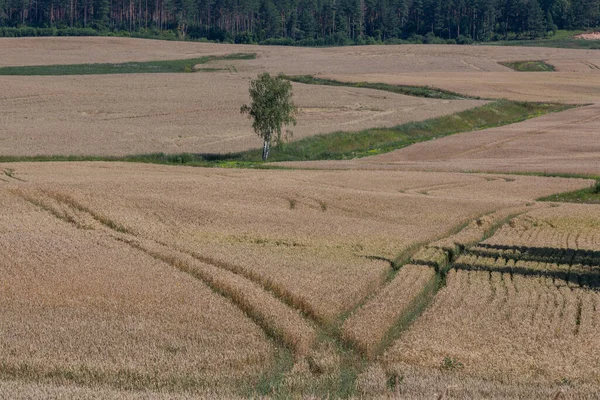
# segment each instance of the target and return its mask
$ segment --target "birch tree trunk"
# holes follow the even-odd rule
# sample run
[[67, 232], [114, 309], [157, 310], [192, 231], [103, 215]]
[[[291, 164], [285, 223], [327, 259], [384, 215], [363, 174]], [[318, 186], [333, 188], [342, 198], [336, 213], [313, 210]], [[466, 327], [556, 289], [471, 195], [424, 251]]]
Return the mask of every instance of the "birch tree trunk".
[[265, 139], [263, 145], [262, 161], [266, 161], [269, 155], [270, 145], [270, 139]]

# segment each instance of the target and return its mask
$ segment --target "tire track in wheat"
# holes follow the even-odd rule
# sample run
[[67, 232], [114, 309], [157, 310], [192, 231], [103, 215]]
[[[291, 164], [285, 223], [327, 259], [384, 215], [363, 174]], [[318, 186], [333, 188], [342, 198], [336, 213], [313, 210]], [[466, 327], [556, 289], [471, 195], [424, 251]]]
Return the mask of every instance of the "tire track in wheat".
[[103, 231], [115, 240], [122, 242], [198, 279], [218, 294], [227, 298], [262, 329], [268, 337], [290, 349], [297, 355], [306, 355], [313, 346], [317, 337], [317, 330], [313, 321], [308, 320], [297, 310], [287, 305], [274, 295], [266, 290], [259, 284], [243, 276], [216, 265], [208, 264], [190, 255], [151, 240], [140, 237], [129, 228], [86, 207], [67, 195], [59, 192], [44, 190], [12, 190], [13, 194], [18, 196], [31, 204], [48, 212], [57, 218], [80, 229], [90, 228], [88, 220], [95, 222], [93, 229]]

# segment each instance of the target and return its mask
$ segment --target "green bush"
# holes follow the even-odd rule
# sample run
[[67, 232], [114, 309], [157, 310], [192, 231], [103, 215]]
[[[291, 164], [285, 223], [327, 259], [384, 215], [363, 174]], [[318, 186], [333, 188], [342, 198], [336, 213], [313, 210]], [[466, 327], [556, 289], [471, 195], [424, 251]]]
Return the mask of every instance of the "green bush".
[[456, 40], [458, 45], [469, 45], [473, 43], [473, 39], [467, 36], [460, 35]]
[[597, 179], [595, 183], [592, 187], [593, 193], [598, 194], [600, 194], [600, 178], [598, 179]]
[[440, 369], [444, 370], [453, 371], [464, 367], [464, 364], [459, 361], [455, 358], [447, 357], [446, 356], [442, 362]]

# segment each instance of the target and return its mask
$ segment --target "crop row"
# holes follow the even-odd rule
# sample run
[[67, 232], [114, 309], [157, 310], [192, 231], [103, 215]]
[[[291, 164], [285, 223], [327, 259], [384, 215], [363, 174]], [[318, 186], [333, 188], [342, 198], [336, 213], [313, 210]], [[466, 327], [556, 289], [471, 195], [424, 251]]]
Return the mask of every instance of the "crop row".
[[557, 248], [544, 247], [540, 248], [535, 247], [513, 246], [490, 245], [482, 244], [468, 249], [468, 253], [484, 257], [488, 257], [509, 259], [517, 261], [535, 261], [549, 263], [556, 263], [558, 264], [600, 266], [600, 251]]
[[370, 356], [375, 355], [385, 344], [386, 335], [392, 334], [391, 329], [396, 325], [408, 324], [413, 318], [417, 316], [427, 296], [435, 293], [436, 273], [432, 267], [417, 265], [404, 265], [392, 281], [346, 320], [342, 328], [342, 333], [345, 339], [353, 343], [364, 353]]
[[447, 286], [439, 292], [433, 304], [389, 350], [385, 357], [388, 364], [405, 363], [418, 366], [438, 368], [442, 365], [449, 368], [460, 368], [471, 375], [493, 380], [509, 380], [513, 382], [546, 382], [573, 381], [593, 383], [600, 379], [600, 343], [597, 339], [597, 333], [600, 328], [600, 292], [574, 286], [557, 286], [551, 277], [480, 271], [450, 270], [447, 279]]
[[557, 282], [557, 284], [581, 285], [596, 287], [600, 287], [600, 270], [598, 267], [580, 264], [563, 264], [523, 260], [515, 260], [510, 258], [494, 257], [486, 257], [471, 253], [466, 253], [457, 259], [453, 266], [455, 269], [472, 270], [480, 270], [492, 272], [503, 272], [512, 274], [533, 275], [545, 276], [565, 282]]

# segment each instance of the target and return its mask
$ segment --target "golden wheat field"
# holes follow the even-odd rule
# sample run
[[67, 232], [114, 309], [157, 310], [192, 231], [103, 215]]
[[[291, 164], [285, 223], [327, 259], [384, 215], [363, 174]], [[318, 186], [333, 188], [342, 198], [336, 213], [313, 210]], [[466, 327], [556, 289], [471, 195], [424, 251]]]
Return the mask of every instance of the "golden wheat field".
[[[261, 71], [294, 75], [307, 74], [344, 80], [432, 86], [480, 97], [535, 101], [556, 101], [579, 104], [595, 102], [600, 85], [600, 58], [595, 51], [511, 47], [419, 46], [366, 46], [318, 49], [174, 42], [119, 38], [19, 38], [0, 40], [1, 66], [119, 62], [190, 58], [208, 55], [222, 55], [240, 52], [257, 54], [256, 60], [226, 60], [206, 64], [224, 71], [176, 74], [40, 77], [0, 77], [3, 90], [1, 108], [3, 122], [0, 128], [0, 155], [121, 155], [162, 151], [174, 153], [183, 151], [205, 153], [238, 151], [260, 146], [247, 121], [237, 110], [247, 101], [247, 81]], [[371, 127], [391, 126], [453, 113], [483, 104], [473, 100], [450, 101], [409, 97], [363, 89], [318, 87], [294, 84], [299, 113], [295, 137], [299, 138], [338, 130], [355, 131]], [[558, 73], [520, 73], [512, 71], [498, 62], [539, 58], [555, 65]], [[581, 126], [581, 130], [596, 127], [589, 121]]]
[[[65, 155], [119, 156], [153, 152], [229, 153], [259, 147], [262, 143], [238, 108], [248, 101], [248, 81], [262, 71], [312, 75], [346, 80], [434, 86], [485, 100], [443, 100], [401, 95], [373, 89], [292, 84], [299, 111], [294, 140], [324, 133], [386, 127], [454, 114], [499, 99], [570, 103], [579, 107], [499, 127], [436, 138], [385, 154], [358, 159], [276, 163], [288, 169], [212, 168], [120, 162], [0, 162], [0, 399], [376, 398], [421, 399], [600, 399], [600, 206], [543, 202], [540, 197], [589, 188], [600, 173], [599, 125], [600, 57], [598, 51], [516, 47], [412, 45], [317, 48], [232, 45], [95, 37], [0, 39], [0, 66], [10, 66], [168, 60], [238, 53], [256, 53], [256, 59], [212, 61], [203, 65], [216, 71], [194, 73], [0, 77], [0, 156]], [[508, 69], [501, 61], [545, 60], [558, 71], [526, 74]]]
[[[218, 153], [234, 152], [259, 147], [262, 143], [254, 133], [248, 119], [239, 113], [240, 107], [248, 101], [248, 77], [235, 73], [199, 72], [194, 74], [146, 74], [67, 76], [0, 77], [0, 84], [3, 88], [0, 109], [2, 124], [0, 128], [0, 155], [122, 155], [157, 152], [178, 153], [185, 152]], [[323, 87], [316, 92], [310, 85], [294, 84], [294, 100], [299, 108], [298, 125], [292, 128], [294, 139], [340, 130], [355, 131], [376, 126], [393, 126], [416, 120], [423, 120], [462, 111], [486, 103], [478, 100], [446, 100], [417, 98], [367, 89]]]
[[[388, 286], [389, 259], [420, 242], [431, 242], [460, 225], [496, 209], [524, 207], [532, 198], [555, 191], [556, 178], [517, 177], [513, 180], [499, 179], [494, 189], [483, 176], [418, 172], [294, 171], [260, 171], [205, 169], [110, 163], [4, 163], [3, 193], [2, 227], [3, 279], [3, 377], [52, 385], [74, 383], [122, 388], [198, 392], [226, 390], [222, 382], [230, 382], [239, 389], [246, 382], [254, 382], [273, 360], [273, 348], [267, 339], [272, 337], [325, 369], [336, 370], [336, 355], [325, 356], [317, 333], [374, 294], [344, 325], [345, 336], [360, 346], [377, 346], [402, 311], [436, 274], [423, 266], [405, 267]], [[574, 189], [586, 184], [578, 180], [561, 179], [561, 185]], [[468, 199], [460, 194], [466, 190], [494, 196]], [[451, 183], [455, 191], [434, 192]], [[368, 327], [374, 322], [379, 328], [377, 336]], [[189, 306], [201, 314], [184, 313]], [[75, 331], [78, 337], [65, 341]]]
[[402, 149], [375, 156], [341, 162], [319, 161], [305, 163], [289, 162], [282, 165], [301, 168], [401, 170], [455, 171], [460, 172], [491, 172], [567, 174], [583, 174], [596, 175], [600, 174], [600, 118], [598, 114], [599, 108], [597, 103], [505, 126], [470, 132], [461, 133], [430, 141], [418, 143]]

